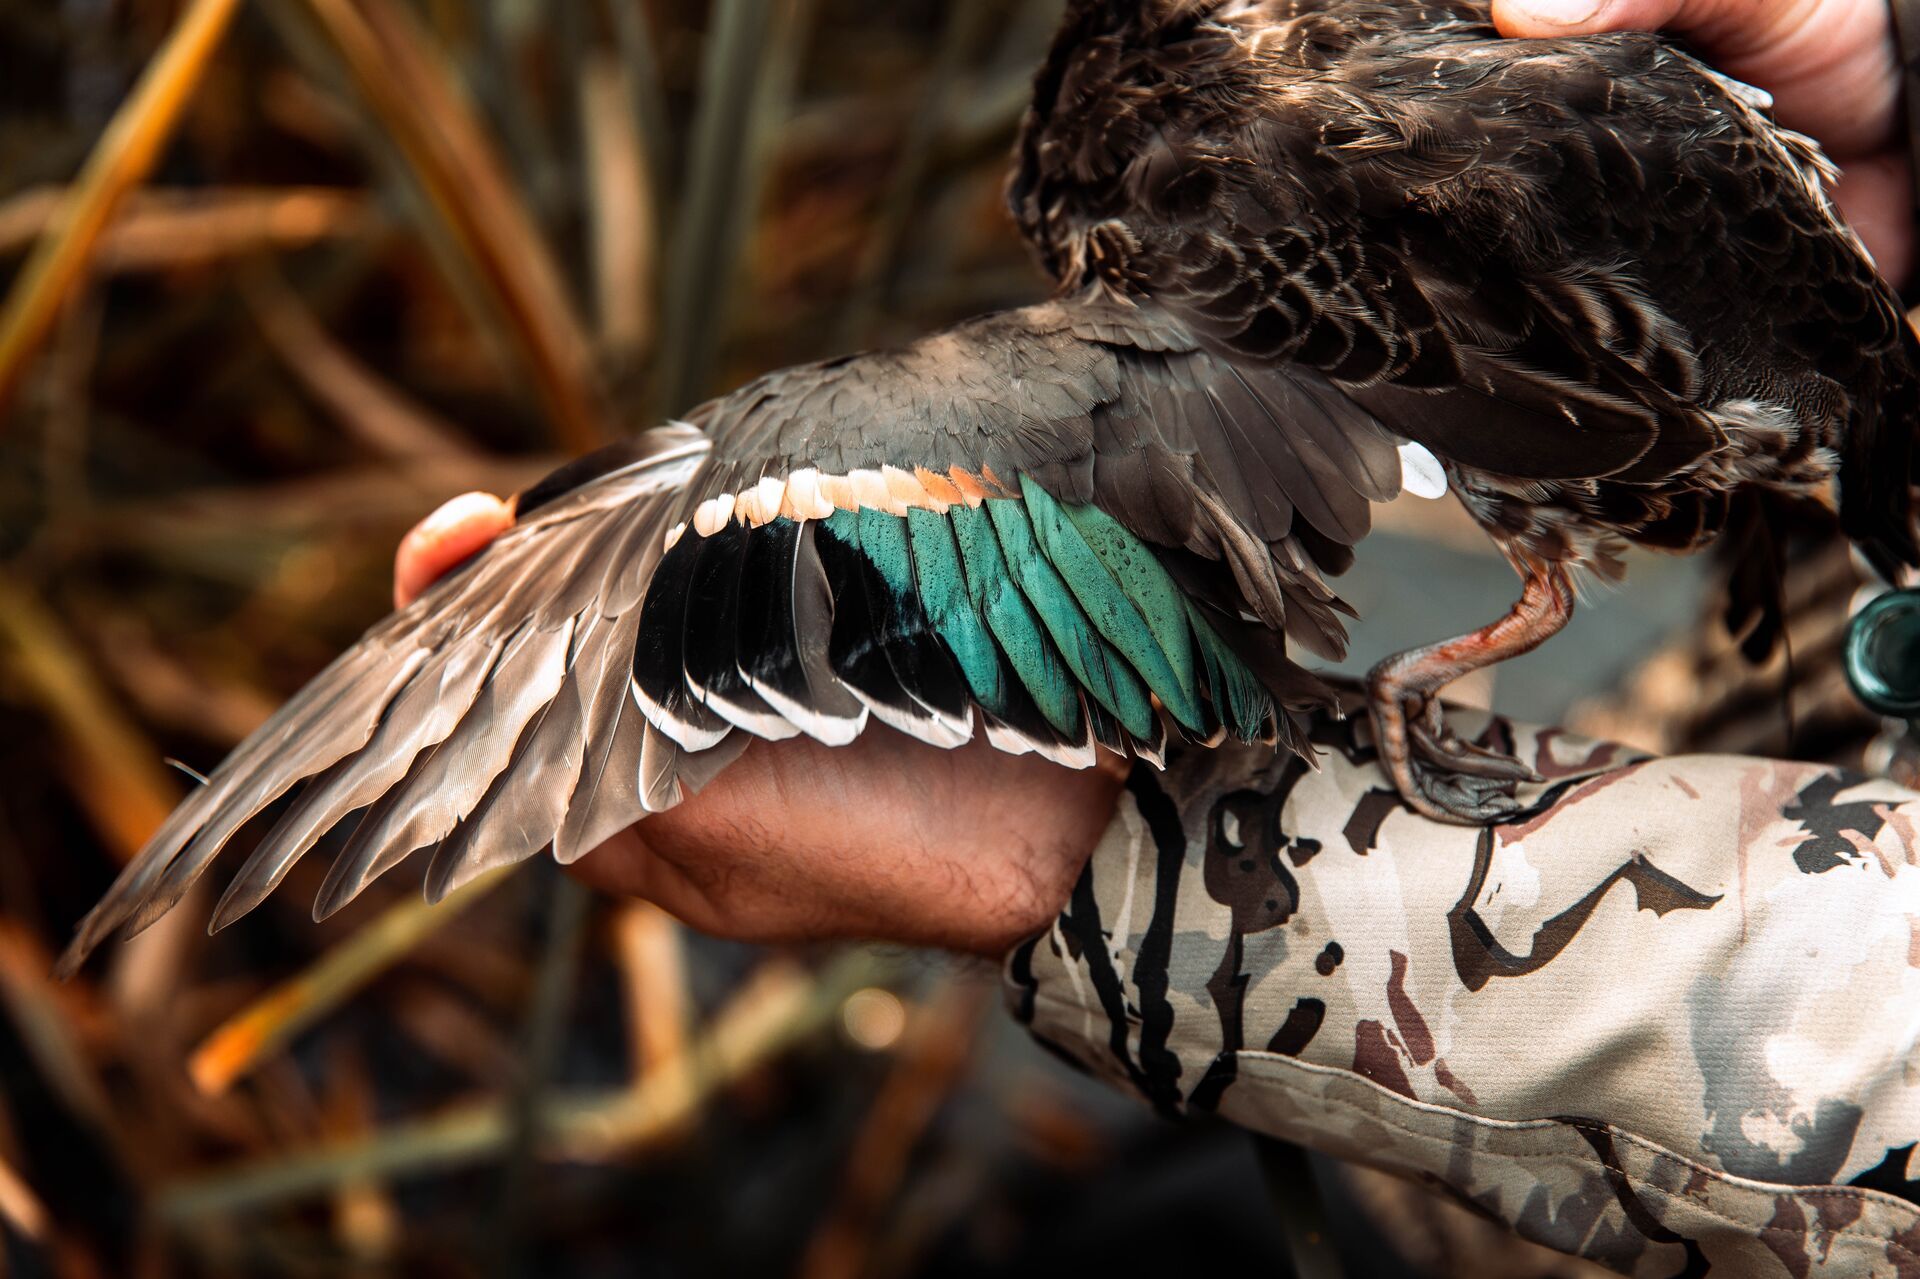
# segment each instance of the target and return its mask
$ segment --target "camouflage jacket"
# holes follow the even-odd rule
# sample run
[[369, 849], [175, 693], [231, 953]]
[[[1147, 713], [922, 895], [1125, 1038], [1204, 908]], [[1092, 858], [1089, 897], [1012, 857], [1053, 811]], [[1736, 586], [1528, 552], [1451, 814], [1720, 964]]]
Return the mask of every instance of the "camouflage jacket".
[[1819, 766], [1727, 757], [1661, 757], [1481, 716], [1483, 742], [1510, 740], [1546, 781], [1522, 793], [1532, 806], [1511, 822], [1488, 830], [1434, 825], [1399, 804], [1355, 720], [1321, 727], [1319, 768], [1256, 748], [1189, 752], [1162, 774], [1140, 768], [1069, 904], [1050, 930], [1015, 949], [1005, 965], [1008, 1000], [1036, 1035], [1168, 1115], [1203, 1111], [1334, 1155], [1400, 1173], [1461, 1197], [1536, 1241], [1632, 1275], [1920, 1276], [1920, 1175], [1908, 1165], [1920, 1132], [1920, 794]]

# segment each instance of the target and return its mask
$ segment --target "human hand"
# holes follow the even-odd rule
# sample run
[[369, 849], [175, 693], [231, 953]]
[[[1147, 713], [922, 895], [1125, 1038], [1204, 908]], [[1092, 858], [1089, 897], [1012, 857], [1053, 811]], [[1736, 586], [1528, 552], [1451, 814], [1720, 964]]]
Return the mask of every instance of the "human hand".
[[[756, 740], [718, 779], [679, 806], [621, 833], [576, 863], [575, 872], [595, 888], [647, 898], [702, 932], [744, 940], [785, 941], [859, 937], [996, 955], [1056, 916], [1114, 810], [1125, 766], [1106, 754], [1101, 768], [1073, 772], [1033, 756], [1008, 756], [979, 740], [952, 752], [931, 747], [875, 723], [848, 747], [829, 748], [804, 738], [775, 743]], [[449, 501], [405, 536], [395, 558], [395, 599], [402, 606], [513, 523], [512, 508], [496, 496], [474, 493]]]
[[1719, 71], [1772, 93], [1780, 123], [1815, 137], [1844, 172], [1833, 196], [1844, 215], [1861, 237], [1887, 280], [1905, 282], [1913, 264], [1914, 196], [1902, 114], [1901, 77], [1888, 0], [1493, 0], [1493, 18], [1504, 35], [1519, 37], [1556, 37], [1618, 30], [1668, 30], [1687, 38]]

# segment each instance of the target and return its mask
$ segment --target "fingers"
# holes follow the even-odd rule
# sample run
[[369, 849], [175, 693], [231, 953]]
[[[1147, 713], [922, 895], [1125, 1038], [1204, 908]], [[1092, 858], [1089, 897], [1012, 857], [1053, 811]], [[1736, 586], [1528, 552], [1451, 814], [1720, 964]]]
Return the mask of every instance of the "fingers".
[[1545, 38], [1617, 30], [1657, 30], [1672, 24], [1688, 0], [1494, 0], [1493, 17], [1504, 35], [1526, 38]]
[[402, 540], [396, 553], [394, 585], [395, 606], [404, 608], [437, 579], [488, 544], [514, 522], [513, 510], [507, 502], [492, 494], [473, 492], [451, 499], [415, 526]]
[[1897, 282], [1911, 279], [1914, 265], [1914, 191], [1910, 161], [1905, 154], [1889, 153], [1879, 157], [1848, 163], [1834, 192], [1835, 202], [1846, 221], [1859, 235], [1884, 278]]
[[937, 750], [875, 726], [850, 746], [830, 748], [803, 739], [754, 744], [704, 791], [609, 842], [575, 864], [574, 872], [597, 888], [644, 897], [702, 931], [742, 940], [785, 941], [859, 937], [991, 955], [1046, 924], [1064, 905], [1076, 877], [1111, 818], [1122, 780], [1110, 769], [1065, 770], [1032, 756], [1008, 756], [979, 741], [953, 751]]
[[[1818, 36], [1820, 44], [1835, 37], [1853, 38], [1853, 27], [1889, 27], [1884, 0], [1863, 4], [1858, 0], [1494, 0], [1493, 15], [1503, 35], [1541, 38], [1602, 32], [1675, 30], [1699, 40], [1715, 58], [1748, 57]], [[1813, 50], [1799, 47], [1791, 51], [1803, 55]]]
[[1523, 38], [1548, 38], [1615, 30], [1658, 30], [1672, 23], [1687, 0], [1494, 0], [1492, 10], [1495, 23], [1504, 35]]
[[1686, 35], [1693, 46], [1721, 71], [1773, 93], [1780, 122], [1815, 136], [1837, 159], [1870, 154], [1888, 146], [1895, 134], [1900, 75], [1887, 0], [1493, 0], [1493, 18], [1504, 35], [1528, 38], [1547, 38], [1627, 30], [1668, 30]]

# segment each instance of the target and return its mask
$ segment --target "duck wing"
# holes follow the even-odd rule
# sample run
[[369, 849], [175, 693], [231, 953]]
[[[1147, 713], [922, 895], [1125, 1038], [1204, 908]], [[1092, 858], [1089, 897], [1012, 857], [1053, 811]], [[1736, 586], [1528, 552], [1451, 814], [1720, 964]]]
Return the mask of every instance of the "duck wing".
[[1328, 702], [1326, 688], [1286, 655], [1287, 636], [1330, 656], [1344, 644], [1339, 602], [1323, 581], [1368, 529], [1368, 507], [1399, 489], [1399, 439], [1317, 373], [1226, 360], [1163, 314], [1096, 295], [980, 317], [900, 348], [776, 372], [662, 427], [566, 466], [519, 497], [516, 523], [477, 556], [371, 630], [234, 751], [170, 817], [83, 922], [62, 964], [69, 971], [115, 930], [137, 931], [171, 908], [244, 830], [265, 825], [214, 911], [215, 929], [251, 910], [314, 848], [347, 831], [314, 904], [325, 917], [416, 850], [432, 849], [425, 889], [435, 899], [484, 871], [548, 850], [563, 863], [706, 784], [754, 737], [849, 742], [876, 719], [939, 747], [960, 745], [981, 725], [993, 745], [1086, 767], [1099, 746], [1157, 761], [1170, 731], [1198, 741], [1265, 738], [1307, 751], [1294, 713]]

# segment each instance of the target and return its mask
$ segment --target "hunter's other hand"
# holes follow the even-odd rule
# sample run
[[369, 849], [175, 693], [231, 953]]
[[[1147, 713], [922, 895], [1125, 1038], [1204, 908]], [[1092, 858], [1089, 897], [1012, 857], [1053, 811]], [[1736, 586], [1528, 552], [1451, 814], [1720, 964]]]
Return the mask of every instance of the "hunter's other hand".
[[1721, 72], [1772, 93], [1780, 123], [1815, 137], [1844, 172], [1834, 198], [1889, 280], [1904, 284], [1913, 264], [1913, 193], [1902, 113], [1900, 74], [1888, 0], [1493, 0], [1493, 16], [1501, 32], [1512, 37], [1544, 38], [1624, 30], [1667, 30], [1683, 37]]

